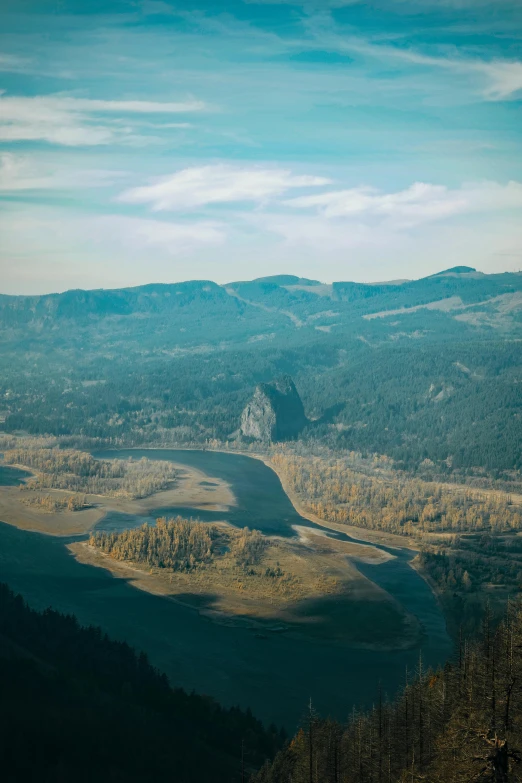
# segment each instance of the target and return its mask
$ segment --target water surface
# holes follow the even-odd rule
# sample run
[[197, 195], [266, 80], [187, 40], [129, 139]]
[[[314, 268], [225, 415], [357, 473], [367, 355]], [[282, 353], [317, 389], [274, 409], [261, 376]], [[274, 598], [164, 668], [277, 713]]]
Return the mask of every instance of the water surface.
[[[306, 642], [278, 633], [261, 640], [250, 629], [226, 627], [210, 622], [191, 609], [134, 588], [123, 579], [116, 579], [106, 570], [78, 563], [66, 549], [67, 540], [21, 531], [0, 522], [0, 578], [38, 607], [50, 606], [76, 614], [82, 623], [97, 623], [113, 636], [123, 639], [148, 652], [152, 662], [167, 673], [173, 684], [211, 695], [224, 704], [248, 706], [262, 718], [294, 729], [311, 696], [319, 712], [345, 719], [354, 705], [372, 705], [380, 684], [390, 696], [404, 681], [406, 666], [411, 671], [417, 664], [421, 647], [425, 665], [441, 664], [452, 651], [440, 608], [424, 580], [407, 564], [414, 554], [406, 550], [391, 550], [396, 557], [381, 566], [360, 564], [360, 571], [392, 594], [409, 611], [418, 616], [424, 630], [421, 645], [414, 650], [389, 652], [340, 648], [326, 642]], [[254, 527], [268, 534], [293, 536], [292, 524], [314, 526], [296, 512], [274, 472], [258, 460], [235, 454], [182, 450], [104, 451], [102, 457], [169, 459], [203, 471], [211, 482], [214, 477], [229, 482], [238, 502], [230, 512], [204, 512], [174, 507], [162, 509], [163, 514], [184, 513], [210, 521], [225, 518], [235, 525]], [[134, 526], [145, 520], [127, 515], [109, 515], [99, 524], [106, 529]], [[371, 612], [371, 603], [359, 609]]]
[[0, 468], [0, 486], [12, 486], [21, 485], [31, 474], [27, 471], [12, 467], [1, 465]]

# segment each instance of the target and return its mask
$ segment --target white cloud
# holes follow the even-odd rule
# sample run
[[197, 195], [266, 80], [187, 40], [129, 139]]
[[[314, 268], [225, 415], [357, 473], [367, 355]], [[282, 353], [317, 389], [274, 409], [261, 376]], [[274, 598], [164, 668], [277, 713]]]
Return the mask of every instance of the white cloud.
[[47, 96], [28, 99], [5, 98], [6, 101], [23, 101], [27, 100], [41, 103], [47, 106], [73, 111], [149, 114], [154, 113], [165, 114], [172, 114], [201, 111], [207, 107], [203, 101], [190, 100], [182, 102], [160, 102], [136, 100], [127, 101], [84, 99], [62, 96]]
[[314, 209], [326, 219], [354, 219], [371, 223], [387, 223], [397, 228], [406, 228], [429, 222], [441, 220], [460, 214], [522, 209], [522, 183], [510, 182], [506, 185], [490, 182], [464, 185], [460, 188], [452, 190], [444, 186], [418, 182], [403, 191], [384, 193], [372, 187], [362, 187], [305, 196], [287, 200], [285, 205], [299, 209]]
[[449, 70], [466, 75], [478, 75], [484, 77], [481, 91], [484, 97], [489, 100], [503, 100], [515, 95], [522, 90], [522, 62], [517, 60], [512, 61], [495, 59], [488, 61], [473, 59], [466, 57], [437, 57], [425, 55], [415, 51], [396, 47], [366, 44], [360, 45], [360, 50], [369, 54], [407, 61], [417, 65]]
[[46, 161], [35, 155], [16, 155], [12, 153], [2, 153], [0, 157], [0, 192], [12, 192], [28, 190], [71, 190], [95, 187], [108, 187], [127, 175], [123, 172], [100, 169], [73, 169], [66, 162]]
[[[397, 10], [394, 6], [401, 5], [406, 8], [410, 7], [417, 14], [420, 10], [425, 13], [436, 11], [445, 6], [459, 10], [464, 9], [476, 9], [491, 6], [499, 8], [519, 10], [520, 6], [519, 0], [388, 0], [387, 5], [393, 10]], [[251, 5], [288, 5], [299, 6], [306, 12], [312, 12], [342, 8], [354, 5], [374, 5], [377, 11], [381, 11], [387, 4], [382, 0], [370, 4], [364, 0], [243, 0], [244, 3]], [[157, 6], [166, 4], [158, 2]]]
[[401, 231], [387, 221], [377, 228], [363, 217], [350, 220], [301, 211], [287, 214], [250, 211], [244, 213], [243, 220], [227, 225], [211, 221], [177, 221], [143, 220], [115, 214], [104, 216], [82, 213], [70, 208], [45, 207], [19, 202], [8, 205], [0, 214], [3, 259], [1, 289], [3, 293], [39, 293], [76, 287], [120, 287], [153, 282], [195, 279], [212, 279], [223, 283], [232, 279], [247, 279], [283, 271], [324, 280], [381, 280], [430, 274], [452, 265], [467, 264], [489, 272], [519, 270], [522, 223], [515, 212], [485, 212], [457, 220], [433, 222]]
[[330, 184], [331, 180], [323, 177], [303, 175], [293, 175], [290, 171], [276, 168], [244, 167], [225, 164], [217, 164], [208, 166], [187, 168], [172, 175], [155, 180], [149, 185], [128, 190], [120, 195], [119, 200], [126, 203], [139, 204], [149, 204], [154, 211], [194, 209], [209, 204], [250, 201], [260, 203], [281, 195], [290, 189], [315, 187]]
[[[273, 241], [269, 248], [260, 239], [257, 247], [253, 247], [249, 259], [249, 272], [251, 276], [280, 272], [282, 268], [299, 275], [304, 274], [324, 280], [349, 280], [374, 281], [406, 277], [410, 278], [434, 273], [443, 268], [461, 264], [473, 266], [485, 272], [494, 273], [520, 270], [521, 257], [517, 251], [522, 241], [522, 223], [516, 214], [485, 211], [478, 216], [467, 219], [429, 223], [403, 230], [389, 221], [379, 225], [378, 229], [363, 217], [351, 220], [326, 218], [323, 214], [292, 214], [288, 215], [259, 213], [251, 214], [248, 219], [260, 237], [272, 234]], [[228, 258], [233, 262], [233, 256], [227, 245]]]
[[518, 93], [522, 90], [522, 62], [518, 61], [511, 61], [494, 60], [489, 62], [468, 62], [469, 67], [479, 73], [484, 73], [488, 81], [484, 89], [484, 94], [486, 98], [493, 100], [502, 100]]
[[58, 95], [27, 97], [0, 95], [0, 141], [42, 140], [55, 144], [67, 146], [94, 146], [115, 143], [136, 143], [147, 139], [133, 133], [132, 120], [125, 126], [118, 126], [103, 120], [103, 116], [109, 114], [112, 120], [114, 115], [138, 116], [156, 114], [167, 115], [202, 111], [207, 107], [203, 102], [194, 100], [179, 102], [129, 101], [95, 100]]
[[[427, 8], [436, 9], [441, 6], [449, 6], [458, 9], [470, 8], [475, 9], [481, 7], [491, 6], [502, 7], [508, 9], [512, 8], [518, 10], [519, 6], [518, 0], [394, 0], [394, 2], [401, 2], [405, 5], [410, 5], [414, 7], [421, 7], [423, 10]], [[337, 0], [341, 3], [344, 0]]]

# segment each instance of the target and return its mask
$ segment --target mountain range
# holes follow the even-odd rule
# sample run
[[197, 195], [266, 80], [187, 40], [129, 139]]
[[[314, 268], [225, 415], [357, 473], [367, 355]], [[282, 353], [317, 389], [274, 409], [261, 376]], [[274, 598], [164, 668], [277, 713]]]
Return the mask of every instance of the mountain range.
[[497, 473], [521, 468], [520, 400], [522, 319], [522, 273], [483, 274], [470, 267], [455, 267], [423, 279], [369, 284], [342, 281], [329, 284], [307, 278], [281, 275], [220, 285], [210, 281], [155, 284], [112, 290], [77, 290], [38, 296], [0, 296], [0, 343], [1, 347], [0, 416], [5, 431], [84, 436], [125, 443], [226, 441], [238, 429], [242, 410], [256, 386], [286, 373], [294, 379], [310, 422], [299, 437], [333, 447], [389, 455], [398, 465], [413, 471], [432, 463], [440, 470]]

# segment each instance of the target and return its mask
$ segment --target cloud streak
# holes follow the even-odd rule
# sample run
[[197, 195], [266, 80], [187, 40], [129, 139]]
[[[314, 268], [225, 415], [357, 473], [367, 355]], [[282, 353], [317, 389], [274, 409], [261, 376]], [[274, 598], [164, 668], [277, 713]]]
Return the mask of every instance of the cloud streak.
[[[200, 112], [207, 108], [205, 103], [193, 99], [180, 102], [161, 102], [130, 100], [100, 100], [80, 98], [61, 95], [50, 95], [30, 97], [0, 95], [0, 141], [42, 141], [65, 146], [94, 146], [120, 143], [134, 144], [146, 141], [146, 137], [141, 137], [134, 133], [132, 126], [132, 116], [141, 117], [151, 115], [173, 115]], [[128, 123], [119, 127], [102, 119], [106, 115], [131, 118]]]
[[376, 43], [361, 36], [349, 34], [334, 22], [330, 14], [324, 13], [312, 13], [305, 23], [312, 45], [325, 50], [348, 54], [385, 62], [400, 62], [423, 68], [427, 68], [452, 72], [479, 80], [478, 89], [484, 99], [493, 101], [510, 99], [522, 91], [522, 61], [494, 58], [486, 60], [471, 57], [464, 53], [459, 56], [436, 55], [426, 54], [415, 49], [382, 43]]
[[155, 180], [148, 185], [127, 190], [119, 196], [119, 201], [130, 204], [147, 204], [155, 211], [177, 211], [190, 210], [212, 204], [222, 204], [234, 202], [252, 202], [261, 203], [281, 195], [291, 189], [316, 187], [330, 184], [331, 180], [327, 178], [307, 175], [293, 175], [290, 171], [278, 168], [244, 167], [227, 164], [216, 164], [207, 166], [187, 168], [172, 175]]
[[371, 187], [362, 187], [306, 196], [287, 200], [284, 204], [295, 209], [313, 209], [324, 218], [331, 219], [357, 220], [364, 222], [385, 222], [397, 229], [403, 229], [464, 214], [516, 210], [522, 210], [522, 183], [512, 181], [505, 185], [492, 182], [464, 185], [458, 189], [450, 189], [444, 186], [418, 182], [401, 191], [385, 193]]
[[0, 52], [0, 71], [5, 72], [25, 72], [31, 61], [27, 58]]
[[46, 162], [33, 155], [18, 155], [11, 153], [2, 153], [0, 157], [0, 191], [5, 193], [23, 191], [56, 190], [76, 190], [86, 188], [109, 187], [128, 175], [124, 172], [101, 169], [76, 169], [64, 163]]

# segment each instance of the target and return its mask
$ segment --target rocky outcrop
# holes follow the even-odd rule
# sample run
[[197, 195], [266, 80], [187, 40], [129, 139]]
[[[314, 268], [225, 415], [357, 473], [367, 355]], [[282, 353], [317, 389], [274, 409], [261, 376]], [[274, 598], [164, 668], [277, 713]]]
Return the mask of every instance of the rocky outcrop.
[[243, 436], [264, 442], [281, 441], [295, 438], [308, 422], [304, 410], [303, 404], [291, 377], [284, 376], [270, 383], [262, 383], [257, 386], [252, 398], [243, 411], [240, 429]]

